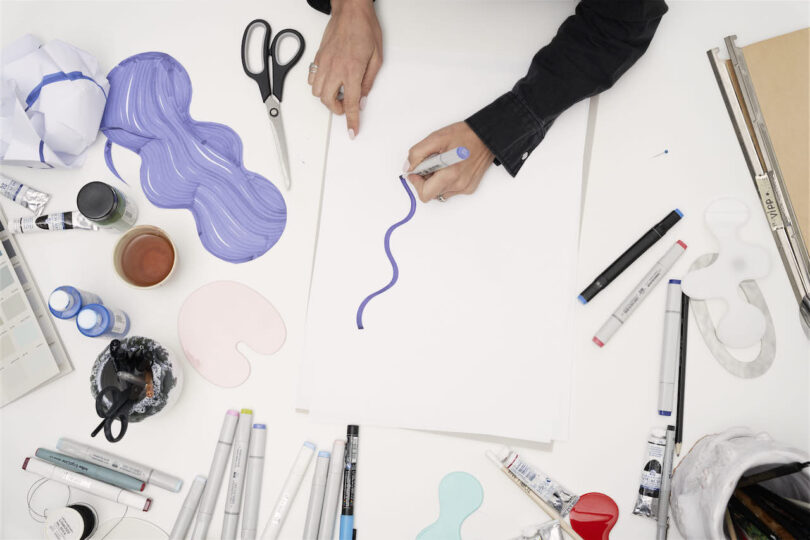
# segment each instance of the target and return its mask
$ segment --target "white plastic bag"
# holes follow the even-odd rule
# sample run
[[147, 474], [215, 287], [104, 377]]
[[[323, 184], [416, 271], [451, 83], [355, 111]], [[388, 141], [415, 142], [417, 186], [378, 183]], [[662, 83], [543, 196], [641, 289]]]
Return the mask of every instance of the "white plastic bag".
[[19, 165], [38, 168], [77, 167], [83, 163], [85, 151], [96, 139], [104, 109], [109, 85], [94, 56], [67, 43], [55, 40], [43, 45], [35, 36], [26, 35], [5, 47], [2, 52], [2, 78], [0, 82], [0, 162], [4, 165]]
[[[705, 538], [724, 539], [723, 522], [725, 510], [738, 481], [742, 476], [751, 474], [782, 464], [808, 461], [808, 455], [800, 450], [788, 447], [775, 441], [766, 433], [756, 433], [746, 428], [732, 428], [720, 434], [709, 435], [699, 440], [683, 459], [673, 473], [672, 480], [671, 503], [673, 518], [678, 529], [685, 538]], [[799, 473], [763, 482], [762, 486], [782, 496], [810, 502], [810, 470], [806, 469]]]

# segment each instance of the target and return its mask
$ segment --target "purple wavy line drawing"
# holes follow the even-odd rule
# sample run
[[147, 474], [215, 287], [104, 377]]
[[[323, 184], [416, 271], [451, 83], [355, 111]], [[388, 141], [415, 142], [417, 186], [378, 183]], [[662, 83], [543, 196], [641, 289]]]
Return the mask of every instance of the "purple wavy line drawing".
[[416, 200], [404, 177], [400, 176], [399, 178], [410, 200], [410, 206], [408, 214], [401, 220], [389, 227], [384, 236], [384, 249], [387, 257], [392, 266], [393, 274], [389, 283], [380, 289], [367, 296], [361, 303], [357, 311], [356, 320], [358, 329], [364, 329], [362, 319], [364, 310], [370, 300], [388, 290], [394, 286], [398, 280], [399, 274], [399, 269], [390, 248], [390, 239], [394, 230], [411, 220], [415, 213], [416, 207]]
[[108, 74], [110, 90], [100, 129], [109, 139], [104, 153], [108, 167], [117, 176], [109, 151], [112, 142], [127, 148], [141, 156], [140, 181], [148, 200], [160, 208], [187, 208], [194, 217], [199, 237], [205, 249], [220, 259], [235, 263], [249, 261], [262, 255], [277, 243], [285, 228], [287, 215], [286, 203], [280, 191], [266, 178], [245, 169], [242, 158], [243, 150], [241, 139], [231, 128], [222, 124], [196, 121], [189, 114], [192, 90], [190, 78], [181, 64], [171, 56], [158, 52], [145, 52], [126, 58]]

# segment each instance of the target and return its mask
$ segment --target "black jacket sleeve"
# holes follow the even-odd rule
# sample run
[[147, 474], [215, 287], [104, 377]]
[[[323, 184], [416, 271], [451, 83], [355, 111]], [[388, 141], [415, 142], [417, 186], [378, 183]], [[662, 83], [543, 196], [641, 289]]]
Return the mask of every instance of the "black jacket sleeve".
[[307, 0], [308, 4], [315, 9], [323, 13], [327, 14], [331, 14], [331, 0]]
[[512, 90], [468, 118], [466, 122], [493, 153], [497, 164], [502, 164], [510, 175], [515, 176], [530, 153], [541, 141], [558, 115], [577, 102], [610, 88], [626, 70], [638, 60], [646, 50], [667, 8], [664, 0], [583, 0], [577, 5], [575, 14], [564, 21], [553, 40], [534, 56], [526, 76], [518, 81]]

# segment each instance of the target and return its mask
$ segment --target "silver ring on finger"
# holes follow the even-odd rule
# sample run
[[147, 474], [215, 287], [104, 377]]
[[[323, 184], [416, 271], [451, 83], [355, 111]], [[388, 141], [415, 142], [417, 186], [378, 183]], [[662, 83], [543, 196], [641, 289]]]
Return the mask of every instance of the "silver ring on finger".
[[315, 74], [318, 70], [318, 65], [313, 62], [314, 63], [310, 63], [309, 68], [309, 73], [311, 74]]
[[436, 198], [439, 202], [446, 202], [447, 200], [448, 199], [444, 196], [446, 195], [442, 193], [443, 194], [439, 194]]

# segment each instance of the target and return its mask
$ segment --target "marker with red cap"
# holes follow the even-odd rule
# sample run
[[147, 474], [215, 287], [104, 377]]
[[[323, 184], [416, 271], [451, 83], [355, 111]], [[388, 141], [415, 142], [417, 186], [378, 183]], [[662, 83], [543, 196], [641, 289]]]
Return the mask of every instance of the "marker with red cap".
[[593, 338], [593, 342], [600, 347], [604, 346], [648, 295], [651, 290], [660, 282], [662, 278], [671, 268], [684, 252], [688, 246], [679, 239], [651, 269], [599, 330]]
[[58, 467], [53, 464], [31, 457], [26, 457], [22, 465], [22, 469], [47, 479], [56, 481], [65, 485], [108, 500], [117, 502], [146, 512], [151, 507], [152, 499], [138, 493], [132, 492], [69, 470]]

